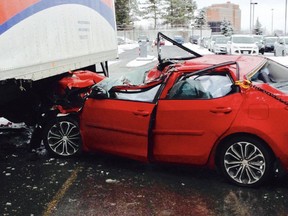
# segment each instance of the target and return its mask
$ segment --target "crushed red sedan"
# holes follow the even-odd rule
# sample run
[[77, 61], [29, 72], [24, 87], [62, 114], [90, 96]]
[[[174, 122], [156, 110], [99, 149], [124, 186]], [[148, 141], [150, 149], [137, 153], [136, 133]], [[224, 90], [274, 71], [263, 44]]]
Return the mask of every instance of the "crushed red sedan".
[[189, 53], [191, 57], [162, 59], [159, 53], [159, 64], [141, 77], [137, 82], [127, 77], [116, 80], [106, 78], [91, 87], [91, 91], [80, 110], [63, 115], [61, 113], [45, 125], [43, 141], [50, 154], [61, 156], [71, 156], [83, 151], [105, 152], [147, 162], [163, 162], [196, 165], [218, 168], [227, 180], [237, 185], [251, 187], [260, 185], [272, 178], [276, 168], [288, 171], [288, 130], [285, 122], [288, 118], [288, 68], [262, 56], [243, 56], [211, 55], [203, 56], [177, 43], [159, 32], [158, 36], [171, 42]]

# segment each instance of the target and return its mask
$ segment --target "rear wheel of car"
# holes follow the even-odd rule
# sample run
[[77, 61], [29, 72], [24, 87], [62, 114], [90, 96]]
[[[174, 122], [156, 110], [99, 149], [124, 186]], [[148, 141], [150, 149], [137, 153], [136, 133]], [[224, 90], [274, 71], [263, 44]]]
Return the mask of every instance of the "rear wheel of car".
[[220, 167], [223, 174], [227, 180], [237, 185], [248, 187], [253, 187], [258, 186], [262, 184], [269, 179], [272, 173], [272, 156], [270, 152], [262, 141], [252, 137], [238, 137], [229, 140], [225, 143], [220, 152]]
[[67, 157], [75, 155], [80, 153], [82, 144], [81, 139], [78, 123], [73, 118], [67, 117], [59, 117], [61, 118], [56, 118], [48, 123], [44, 129], [43, 140], [45, 146], [50, 155], [61, 157]]

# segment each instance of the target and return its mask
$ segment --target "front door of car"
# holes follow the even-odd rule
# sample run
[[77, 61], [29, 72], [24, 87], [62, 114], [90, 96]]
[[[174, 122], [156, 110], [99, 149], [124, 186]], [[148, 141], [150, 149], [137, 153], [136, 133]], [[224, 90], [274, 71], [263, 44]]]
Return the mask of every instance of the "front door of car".
[[155, 105], [154, 103], [146, 102], [124, 100], [106, 99], [91, 99], [91, 98], [86, 101], [82, 114], [81, 113], [80, 126], [84, 148], [87, 148], [91, 150], [98, 150], [115, 154], [139, 160], [147, 160], [148, 148], [148, 139], [151, 115], [154, 109]]
[[[195, 164], [202, 165], [206, 163], [214, 144], [221, 135], [227, 131], [235, 118], [243, 100], [243, 96], [239, 93], [233, 92], [231, 80], [228, 76], [211, 76], [207, 75], [186, 81], [177, 82], [170, 91], [168, 96], [164, 99], [159, 100], [157, 108], [156, 122], [154, 130], [154, 142], [153, 151], [155, 160]], [[177, 91], [180, 87], [181, 91]]]

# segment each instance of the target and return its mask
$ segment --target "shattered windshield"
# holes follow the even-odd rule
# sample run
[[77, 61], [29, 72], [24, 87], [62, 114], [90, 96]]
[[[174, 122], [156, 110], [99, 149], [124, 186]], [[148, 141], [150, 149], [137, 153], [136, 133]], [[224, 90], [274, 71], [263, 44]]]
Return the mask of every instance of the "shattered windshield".
[[109, 91], [113, 86], [126, 85], [140, 85], [144, 84], [145, 79], [147, 72], [148, 71], [142, 70], [140, 71], [136, 71], [128, 72], [118, 77], [108, 77], [104, 79], [98, 83], [96, 85], [102, 88], [107, 91]]

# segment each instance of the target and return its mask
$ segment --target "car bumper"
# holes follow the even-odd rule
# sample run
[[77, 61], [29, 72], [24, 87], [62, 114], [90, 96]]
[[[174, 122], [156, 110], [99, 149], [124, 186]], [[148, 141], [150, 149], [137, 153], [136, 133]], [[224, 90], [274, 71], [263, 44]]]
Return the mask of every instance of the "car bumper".
[[237, 50], [233, 50], [232, 54], [239, 55], [258, 55], [259, 53], [259, 51], [254, 49], [251, 50], [247, 49], [235, 49]]
[[227, 49], [225, 48], [215, 48], [214, 52], [217, 54], [226, 54], [227, 53]]

